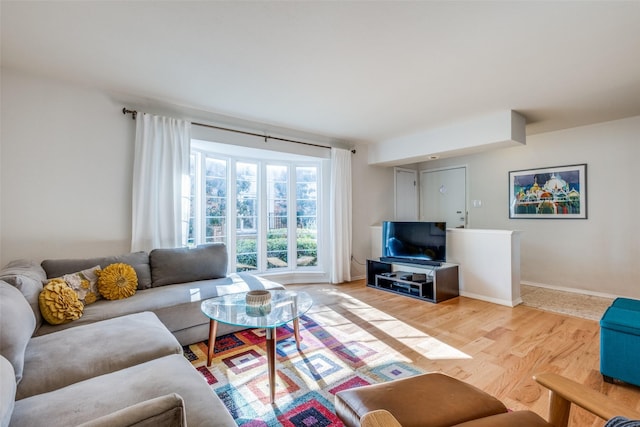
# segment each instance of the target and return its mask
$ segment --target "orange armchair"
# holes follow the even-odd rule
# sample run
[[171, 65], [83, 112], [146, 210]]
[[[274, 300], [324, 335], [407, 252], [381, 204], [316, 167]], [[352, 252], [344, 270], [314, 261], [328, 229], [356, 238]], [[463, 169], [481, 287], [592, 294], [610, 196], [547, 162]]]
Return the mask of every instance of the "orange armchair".
[[[554, 373], [544, 373], [534, 376], [534, 379], [549, 390], [550, 395], [548, 421], [529, 411], [518, 411], [505, 414], [500, 414], [468, 421], [457, 425], [461, 427], [490, 426], [494, 427], [516, 425], [520, 427], [538, 426], [567, 427], [571, 406], [576, 405], [605, 420], [618, 416], [623, 416], [630, 419], [640, 419], [640, 412], [632, 408], [627, 407], [600, 393], [574, 381]], [[388, 411], [383, 408], [365, 413], [360, 419], [360, 426], [365, 427], [403, 427], [397, 419]], [[515, 415], [518, 419], [515, 423], [511, 414]]]

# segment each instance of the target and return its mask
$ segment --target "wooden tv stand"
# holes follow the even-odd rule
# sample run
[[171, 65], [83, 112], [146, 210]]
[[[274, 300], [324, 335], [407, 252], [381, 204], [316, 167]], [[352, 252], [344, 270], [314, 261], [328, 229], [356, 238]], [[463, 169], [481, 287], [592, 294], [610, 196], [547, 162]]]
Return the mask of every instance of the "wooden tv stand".
[[440, 266], [433, 266], [409, 263], [378, 261], [380, 260], [367, 260], [367, 269], [366, 282], [367, 286], [435, 303], [450, 299], [459, 295], [458, 268], [457, 264], [444, 263]]

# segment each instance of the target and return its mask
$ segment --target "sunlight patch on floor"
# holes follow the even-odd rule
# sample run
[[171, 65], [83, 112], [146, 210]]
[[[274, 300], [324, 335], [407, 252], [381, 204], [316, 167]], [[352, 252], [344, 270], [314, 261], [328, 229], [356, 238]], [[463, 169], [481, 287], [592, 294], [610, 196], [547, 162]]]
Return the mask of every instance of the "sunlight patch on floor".
[[433, 360], [471, 359], [471, 356], [456, 348], [409, 325], [382, 311], [370, 306], [351, 296], [335, 291], [333, 293], [336, 298], [340, 298], [340, 305], [351, 313], [366, 321], [370, 325], [383, 332], [410, 349], [419, 352], [426, 358]]

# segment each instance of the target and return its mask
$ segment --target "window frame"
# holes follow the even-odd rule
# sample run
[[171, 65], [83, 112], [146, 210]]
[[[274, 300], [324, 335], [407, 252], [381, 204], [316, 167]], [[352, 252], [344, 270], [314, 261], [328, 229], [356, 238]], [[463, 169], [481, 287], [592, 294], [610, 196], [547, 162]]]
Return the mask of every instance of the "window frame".
[[[327, 184], [328, 162], [321, 158], [280, 153], [272, 158], [261, 157], [259, 149], [245, 149], [241, 155], [235, 155], [216, 150], [217, 143], [210, 144], [201, 140], [192, 140], [191, 154], [195, 156], [195, 191], [199, 196], [194, 199], [194, 238], [190, 245], [205, 244], [206, 220], [204, 209], [206, 197], [205, 173], [207, 156], [227, 162], [226, 172], [227, 186], [225, 243], [229, 254], [228, 272], [237, 271], [236, 237], [237, 207], [237, 164], [241, 162], [253, 163], [257, 164], [257, 240], [256, 245], [258, 253], [256, 269], [247, 272], [260, 275], [286, 275], [290, 281], [302, 283], [306, 281], [295, 277], [298, 274], [313, 273], [319, 277], [328, 278], [327, 266], [328, 260], [325, 245], [328, 228], [328, 209], [322, 208], [328, 205], [325, 188]], [[268, 213], [267, 166], [284, 166], [288, 168], [287, 220], [287, 267], [276, 267], [268, 268], [267, 253]], [[317, 261], [315, 266], [297, 266], [297, 214], [296, 167], [314, 167], [316, 171], [316, 231]]]

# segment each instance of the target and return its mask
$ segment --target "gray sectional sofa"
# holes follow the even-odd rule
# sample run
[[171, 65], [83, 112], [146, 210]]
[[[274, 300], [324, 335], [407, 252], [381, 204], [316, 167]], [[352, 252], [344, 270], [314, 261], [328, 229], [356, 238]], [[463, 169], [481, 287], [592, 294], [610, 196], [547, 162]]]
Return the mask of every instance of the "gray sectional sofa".
[[[182, 346], [207, 339], [209, 321], [200, 311], [200, 301], [218, 295], [254, 289], [283, 288], [278, 284], [246, 274], [226, 274], [227, 256], [225, 245], [215, 244], [189, 249], [157, 249], [148, 254], [141, 252], [115, 257], [69, 260], [47, 260], [40, 263], [22, 260], [11, 262], [0, 273], [0, 426], [192, 426], [234, 426], [235, 422], [223, 404], [200, 375], [182, 355]], [[99, 265], [103, 267], [114, 262], [123, 262], [133, 266], [138, 276], [138, 289], [134, 296], [116, 301], [101, 300], [86, 306], [80, 319], [61, 325], [51, 325], [44, 322], [38, 308], [38, 296], [46, 280]], [[220, 325], [219, 334], [229, 333], [234, 329]]]

